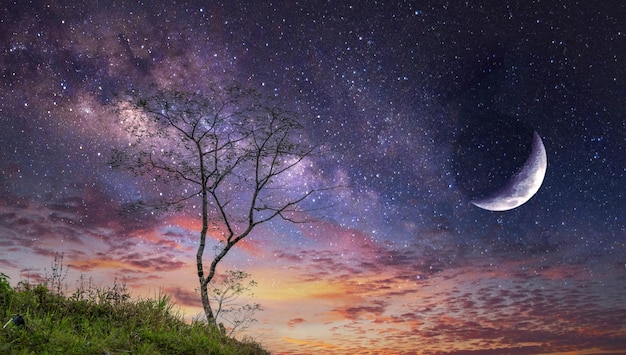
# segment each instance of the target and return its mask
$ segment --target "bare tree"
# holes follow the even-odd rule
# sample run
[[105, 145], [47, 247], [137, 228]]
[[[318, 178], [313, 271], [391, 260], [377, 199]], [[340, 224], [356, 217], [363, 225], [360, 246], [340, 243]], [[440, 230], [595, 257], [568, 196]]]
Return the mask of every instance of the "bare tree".
[[[295, 113], [284, 108], [255, 91], [236, 86], [224, 87], [211, 86], [204, 94], [157, 90], [149, 95], [131, 93], [116, 102], [116, 110], [122, 126], [129, 134], [131, 140], [125, 148], [113, 150], [110, 163], [113, 168], [125, 169], [139, 176], [148, 176], [155, 185], [154, 198], [149, 201], [137, 200], [130, 206], [130, 210], [150, 208], [158, 210], [196, 208], [199, 200], [202, 223], [196, 257], [197, 271], [203, 307], [208, 323], [216, 326], [216, 317], [212, 309], [207, 288], [216, 275], [217, 266], [234, 246], [250, 235], [256, 227], [278, 217], [291, 222], [301, 222], [301, 203], [320, 189], [288, 184], [289, 176], [314, 152], [314, 147], [303, 140], [302, 127]], [[208, 232], [220, 239], [206, 274], [203, 259]]]
[[[245, 271], [237, 270], [229, 270], [224, 273], [223, 277], [219, 283], [209, 290], [209, 299], [213, 301], [216, 308], [214, 314], [219, 325], [228, 336], [232, 336], [245, 330], [257, 320], [253, 317], [255, 313], [262, 310], [261, 306], [257, 303], [251, 304], [242, 304], [239, 300], [242, 295], [247, 294], [252, 297], [252, 288], [257, 285], [256, 281], [249, 279], [251, 275]], [[223, 322], [227, 323], [224, 326]]]

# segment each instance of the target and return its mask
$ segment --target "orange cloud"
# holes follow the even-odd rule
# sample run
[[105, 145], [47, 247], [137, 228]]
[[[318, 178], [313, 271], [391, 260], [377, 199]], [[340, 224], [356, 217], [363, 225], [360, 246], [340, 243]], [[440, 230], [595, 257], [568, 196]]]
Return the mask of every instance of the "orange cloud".
[[109, 258], [105, 258], [99, 257], [100, 258], [77, 260], [73, 260], [70, 265], [72, 268], [82, 272], [87, 272], [98, 268], [115, 269], [122, 268], [127, 266], [127, 264], [119, 260]]
[[287, 337], [285, 337], [282, 339], [289, 343], [295, 344], [300, 346], [317, 348], [319, 350], [325, 349], [326, 350], [330, 350], [337, 349], [340, 347], [338, 346], [333, 344], [317, 341], [298, 339], [291, 338]]
[[298, 324], [304, 323], [306, 321], [302, 318], [293, 318], [288, 321], [287, 325], [289, 328], [293, 328]]
[[73, 260], [70, 265], [72, 268], [82, 272], [86, 272], [95, 269], [124, 269], [133, 270], [156, 271], [160, 272], [165, 271], [170, 271], [178, 269], [186, 265], [186, 263], [179, 261], [175, 261], [165, 256], [160, 256], [152, 257], [134, 253], [120, 259], [116, 259], [105, 257], [77, 260]]

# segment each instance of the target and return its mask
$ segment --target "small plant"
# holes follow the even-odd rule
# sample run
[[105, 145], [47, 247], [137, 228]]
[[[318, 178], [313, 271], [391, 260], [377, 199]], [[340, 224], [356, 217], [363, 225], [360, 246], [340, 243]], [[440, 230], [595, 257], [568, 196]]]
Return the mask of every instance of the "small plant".
[[113, 286], [101, 289], [98, 293], [98, 299], [99, 303], [109, 303], [117, 306], [125, 302], [131, 298], [126, 285], [125, 281], [119, 282], [117, 278], [114, 278]]
[[218, 326], [223, 333], [229, 336], [233, 336], [242, 332], [248, 328], [257, 321], [254, 317], [255, 312], [262, 311], [261, 305], [257, 303], [251, 304], [241, 304], [238, 299], [243, 295], [253, 296], [252, 289], [258, 284], [253, 280], [247, 280], [252, 276], [248, 273], [240, 270], [229, 270], [225, 272], [225, 276], [219, 284], [209, 292], [209, 296], [216, 306], [215, 317], [219, 321]]
[[8, 281], [10, 277], [5, 274], [0, 272], [0, 292], [4, 293], [9, 291], [12, 290], [9, 281]]
[[86, 279], [85, 275], [81, 273], [78, 280], [76, 282], [76, 287], [70, 298], [76, 301], [88, 301], [95, 302], [97, 299], [97, 291], [93, 282], [93, 278], [90, 277]]
[[13, 289], [11, 287], [9, 282], [9, 278], [6, 274], [2, 273], [0, 273], [0, 305], [2, 308], [6, 308], [9, 304], [13, 293]]
[[65, 266], [63, 264], [64, 253], [56, 253], [53, 261], [51, 267], [50, 273], [48, 273], [47, 269], [44, 269], [45, 277], [45, 285], [49, 290], [58, 295], [62, 294], [63, 292], [67, 290], [67, 285], [64, 283], [67, 276], [69, 269]]

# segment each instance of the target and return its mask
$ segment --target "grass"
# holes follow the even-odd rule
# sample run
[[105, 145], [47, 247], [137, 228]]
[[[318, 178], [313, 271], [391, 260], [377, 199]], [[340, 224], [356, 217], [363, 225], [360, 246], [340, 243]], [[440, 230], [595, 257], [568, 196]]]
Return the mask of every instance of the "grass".
[[131, 299], [124, 285], [116, 282], [111, 288], [96, 288], [90, 283], [84, 283], [82, 277], [78, 289], [70, 295], [51, 290], [45, 284], [33, 285], [21, 282], [12, 288], [6, 275], [0, 273], [0, 320], [2, 324], [19, 314], [25, 321], [25, 325], [21, 326], [9, 322], [6, 328], [0, 328], [0, 354], [169, 354], [242, 354], [270, 354], [256, 342], [249, 340], [240, 341], [226, 336], [214, 327], [198, 321], [186, 323], [181, 316], [173, 311], [173, 304], [169, 296], [160, 293], [153, 299]]

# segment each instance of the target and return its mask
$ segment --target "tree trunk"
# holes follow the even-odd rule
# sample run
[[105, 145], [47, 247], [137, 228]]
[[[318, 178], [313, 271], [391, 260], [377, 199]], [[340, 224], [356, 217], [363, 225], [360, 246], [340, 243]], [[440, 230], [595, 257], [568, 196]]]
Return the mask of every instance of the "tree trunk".
[[[200, 235], [200, 242], [198, 248], [196, 257], [198, 278], [199, 282], [202, 304], [206, 319], [208, 324], [217, 328], [217, 322], [214, 316], [210, 303], [208, 292], [208, 285], [210, 278], [206, 280], [204, 276], [203, 259], [203, 255], [206, 243], [206, 237], [208, 229], [208, 194], [205, 186], [203, 184], [202, 195], [202, 229]], [[203, 162], [201, 157], [201, 163], [202, 171], [204, 172]], [[204, 182], [205, 178], [204, 173], [202, 173], [202, 179]]]
[[206, 318], [208, 324], [217, 328], [217, 321], [214, 316], [210, 303], [208, 293], [208, 286], [201, 278], [200, 283], [200, 290], [203, 308]]
[[202, 258], [204, 250], [206, 237], [206, 230], [203, 228], [200, 239], [200, 244], [198, 248], [196, 259], [197, 263], [197, 268], [199, 283], [201, 297], [203, 309], [205, 314], [208, 325], [217, 326], [216, 320], [213, 313], [210, 303], [208, 292], [208, 280], [204, 278], [203, 262]]

